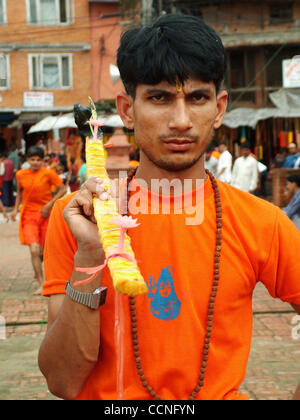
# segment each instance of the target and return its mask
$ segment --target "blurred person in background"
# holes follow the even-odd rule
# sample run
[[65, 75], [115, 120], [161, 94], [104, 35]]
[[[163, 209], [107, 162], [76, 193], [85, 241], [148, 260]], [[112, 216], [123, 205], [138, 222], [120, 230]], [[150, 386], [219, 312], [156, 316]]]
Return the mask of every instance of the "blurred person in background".
[[300, 175], [294, 175], [288, 176], [287, 180], [285, 192], [285, 196], [291, 201], [289, 203], [283, 210], [286, 214], [293, 222], [298, 228], [300, 231]]
[[288, 152], [289, 154], [286, 158], [282, 167], [287, 169], [290, 168], [294, 168], [295, 165], [297, 160], [300, 156], [300, 155], [297, 151], [297, 145], [294, 143], [290, 143], [288, 147]]
[[205, 158], [204, 163], [205, 169], [209, 170], [214, 176], [216, 176], [218, 167], [218, 163], [220, 154], [217, 154], [217, 157], [215, 151], [216, 146], [214, 142], [212, 141], [206, 150], [205, 154]]
[[3, 193], [2, 197], [3, 205], [7, 207], [13, 207], [14, 205], [15, 200], [14, 199], [14, 195], [13, 182], [15, 174], [14, 164], [9, 158], [8, 160], [8, 156], [7, 152], [3, 152], [0, 156], [1, 164], [2, 162], [1, 168], [2, 184]]
[[240, 149], [241, 156], [235, 160], [233, 167], [231, 185], [243, 191], [247, 192], [252, 193], [256, 190], [258, 183], [258, 164], [256, 158], [251, 155], [251, 147], [249, 143], [246, 142], [241, 144]]
[[[15, 207], [11, 215], [11, 220], [16, 222], [16, 217], [21, 204], [19, 232], [21, 244], [29, 246], [30, 250], [32, 264], [37, 281], [38, 280], [39, 286], [34, 294], [41, 294], [43, 281], [42, 258], [47, 228], [51, 211], [55, 202], [65, 194], [66, 189], [62, 181], [54, 171], [43, 167], [44, 152], [42, 148], [34, 146], [29, 149], [27, 157], [30, 168], [18, 171], [16, 177], [18, 186]], [[52, 197], [51, 192], [52, 185], [56, 187], [56, 194]]]
[[232, 156], [230, 152], [228, 151], [227, 147], [227, 143], [226, 141], [222, 141], [219, 145], [218, 150], [219, 148], [220, 156], [218, 161], [217, 172], [216, 177], [221, 181], [226, 182], [224, 183], [230, 184], [232, 175]]

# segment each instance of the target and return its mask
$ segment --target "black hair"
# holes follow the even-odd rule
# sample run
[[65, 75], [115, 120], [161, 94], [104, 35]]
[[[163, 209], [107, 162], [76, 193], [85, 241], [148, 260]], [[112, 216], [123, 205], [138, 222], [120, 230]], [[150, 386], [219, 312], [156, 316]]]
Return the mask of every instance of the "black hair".
[[43, 148], [37, 146], [33, 146], [31, 147], [30, 147], [27, 153], [27, 158], [34, 157], [32, 156], [37, 156], [41, 158], [42, 159], [44, 159], [44, 152]]
[[217, 145], [215, 141], [211, 141], [209, 145], [207, 146], [206, 151], [207, 152], [214, 151], [214, 149], [215, 149]]
[[300, 175], [294, 174], [296, 175], [291, 175], [287, 177], [287, 181], [291, 182], [292, 183], [296, 183], [299, 188], [300, 188]]
[[243, 149], [243, 148], [246, 149], [250, 149], [251, 151], [251, 146], [249, 142], [245, 141], [247, 142], [244, 142], [240, 144], [240, 148]]
[[127, 92], [134, 98], [137, 85], [142, 84], [155, 85], [164, 80], [175, 85], [177, 78], [182, 84], [190, 77], [207, 82], [213, 81], [216, 87], [216, 93], [220, 90], [226, 71], [226, 52], [221, 40], [217, 33], [201, 19], [190, 15], [168, 14], [160, 17], [150, 26], [129, 29], [122, 36], [117, 55], [117, 63], [123, 83]]

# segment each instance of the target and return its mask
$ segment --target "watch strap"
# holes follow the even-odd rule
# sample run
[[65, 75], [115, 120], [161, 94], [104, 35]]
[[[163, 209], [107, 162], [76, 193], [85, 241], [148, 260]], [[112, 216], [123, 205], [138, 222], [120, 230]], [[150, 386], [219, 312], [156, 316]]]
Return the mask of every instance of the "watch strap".
[[90, 293], [81, 292], [75, 289], [71, 286], [70, 282], [69, 280], [66, 284], [65, 291], [66, 289], [66, 295], [70, 297], [71, 299], [77, 303], [79, 303], [92, 309], [97, 309], [104, 304], [106, 300], [107, 288], [107, 287], [102, 286], [96, 289], [94, 292]]

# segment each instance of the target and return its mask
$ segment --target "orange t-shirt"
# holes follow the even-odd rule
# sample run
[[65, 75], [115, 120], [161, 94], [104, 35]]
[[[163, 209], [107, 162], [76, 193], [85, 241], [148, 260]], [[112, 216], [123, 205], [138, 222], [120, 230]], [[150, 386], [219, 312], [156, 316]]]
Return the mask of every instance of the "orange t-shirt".
[[16, 178], [19, 186], [22, 190], [22, 202], [26, 210], [37, 211], [44, 207], [52, 199], [51, 192], [51, 188], [60, 186], [63, 180], [58, 176], [54, 170], [49, 169], [45, 168], [41, 168], [40, 170], [36, 171], [32, 171], [29, 169], [19, 170], [16, 174]]
[[[142, 368], [149, 384], [162, 399], [179, 400], [187, 399], [198, 381], [200, 371], [209, 299], [213, 278], [213, 266], [216, 230], [216, 216], [213, 191], [209, 179], [204, 185], [204, 221], [199, 225], [186, 225], [186, 210], [181, 214], [134, 214], [140, 224], [137, 228], [129, 230], [133, 249], [140, 268], [148, 287], [148, 294], [136, 297], [139, 344]], [[280, 209], [258, 198], [218, 181], [223, 209], [223, 241], [220, 265], [220, 282], [216, 300], [212, 335], [204, 385], [196, 397], [201, 400], [248, 399], [237, 391], [245, 376], [250, 347], [252, 330], [252, 294], [258, 280], [263, 282], [272, 296], [280, 298], [284, 301], [300, 304], [300, 232]], [[102, 284], [108, 287], [107, 303], [100, 309], [101, 325], [101, 344], [99, 360], [78, 399], [103, 400], [117, 399], [116, 362], [117, 357], [114, 340], [115, 296], [109, 271], [105, 267]], [[72, 197], [68, 196], [56, 202], [50, 220], [45, 249], [45, 274], [44, 295], [62, 294], [67, 280], [72, 276], [73, 258], [77, 244], [62, 216], [62, 210]], [[122, 295], [125, 323], [124, 346], [124, 399], [141, 400], [152, 399], [141, 384], [136, 368], [130, 327], [129, 298]], [[149, 196], [149, 192], [141, 188], [138, 192], [140, 201]], [[154, 193], [150, 201], [158, 199]], [[176, 199], [171, 202], [171, 210], [175, 204]]]

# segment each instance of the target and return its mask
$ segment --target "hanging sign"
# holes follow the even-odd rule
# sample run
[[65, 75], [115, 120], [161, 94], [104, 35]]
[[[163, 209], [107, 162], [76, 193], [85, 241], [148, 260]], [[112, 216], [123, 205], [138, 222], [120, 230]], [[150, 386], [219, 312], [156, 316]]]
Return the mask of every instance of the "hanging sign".
[[286, 88], [299, 88], [300, 86], [300, 56], [295, 56], [294, 58], [287, 60], [283, 60], [282, 64], [283, 78], [283, 87]]

